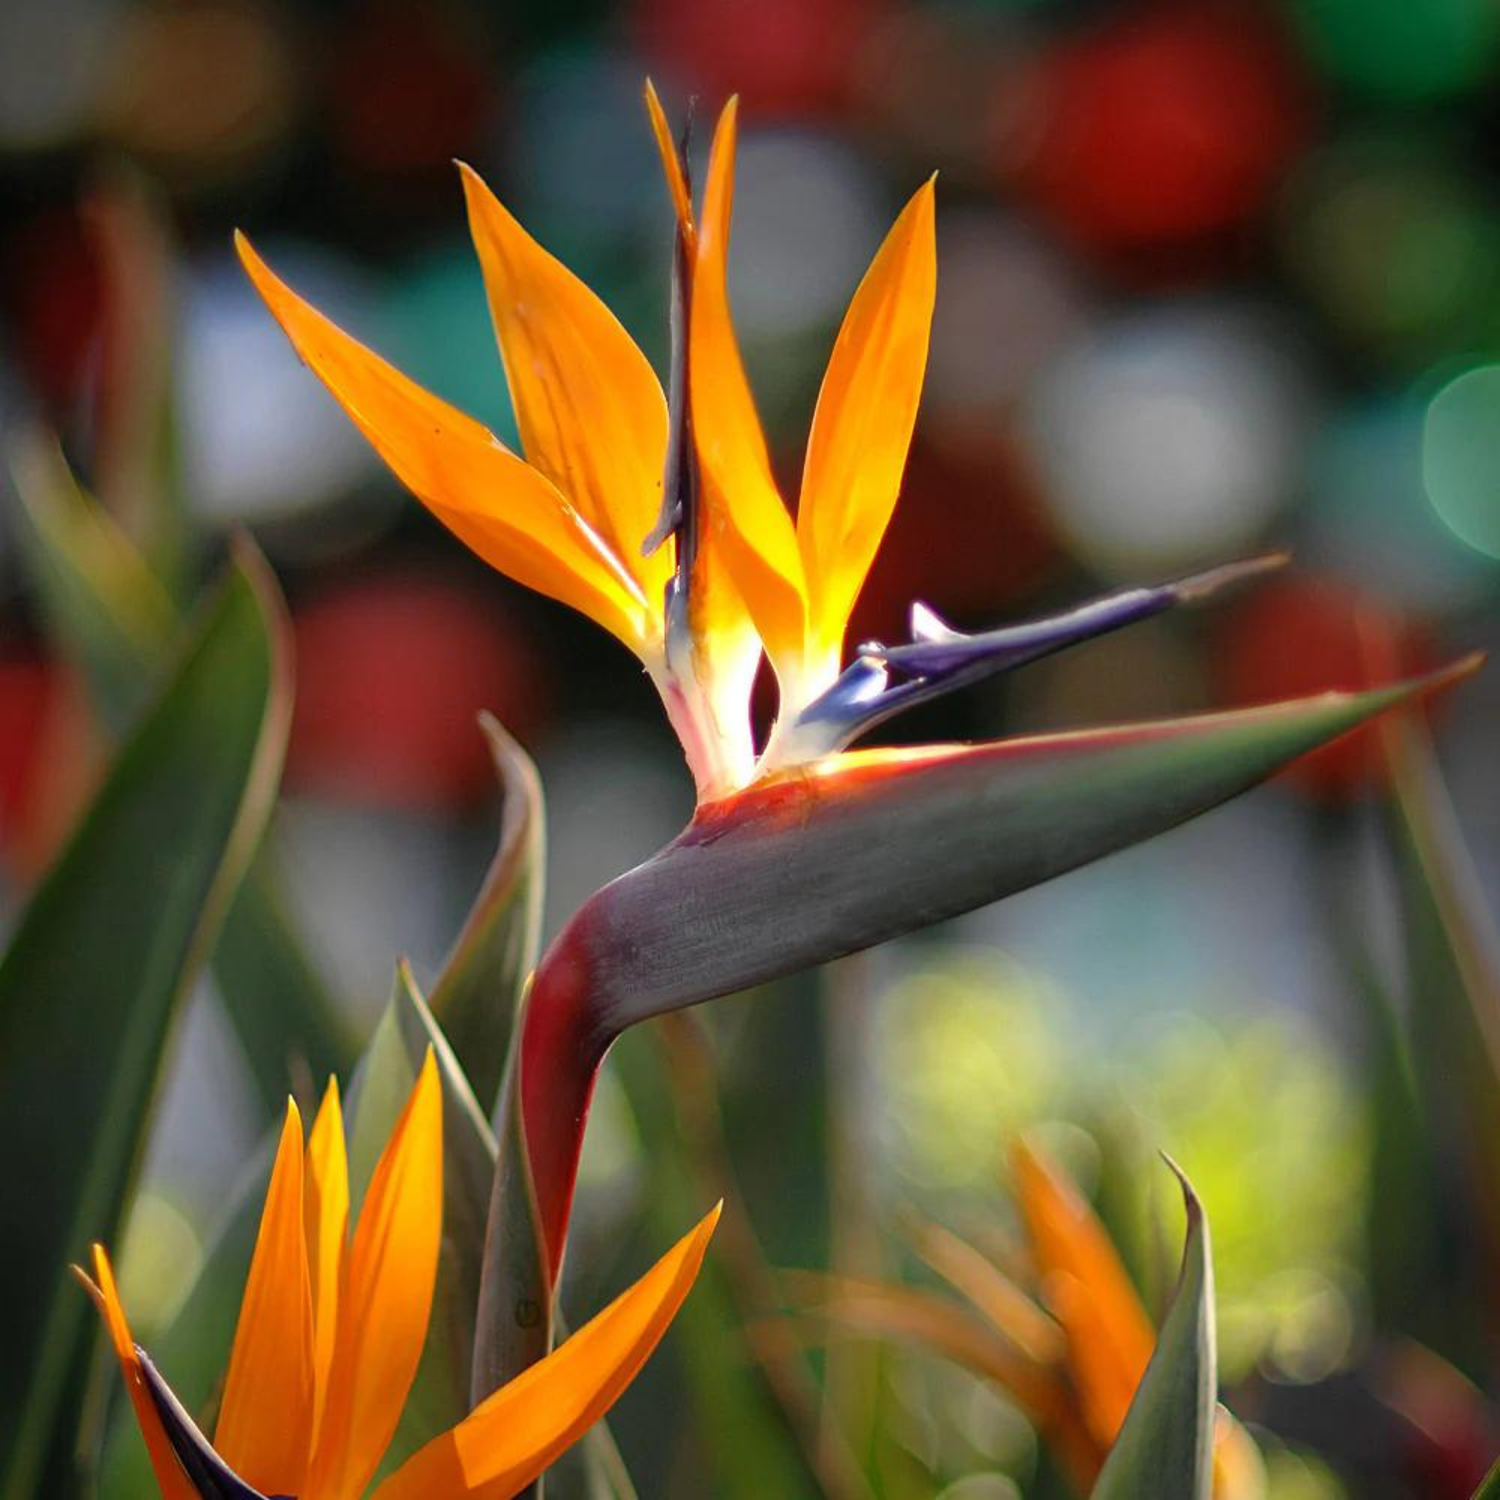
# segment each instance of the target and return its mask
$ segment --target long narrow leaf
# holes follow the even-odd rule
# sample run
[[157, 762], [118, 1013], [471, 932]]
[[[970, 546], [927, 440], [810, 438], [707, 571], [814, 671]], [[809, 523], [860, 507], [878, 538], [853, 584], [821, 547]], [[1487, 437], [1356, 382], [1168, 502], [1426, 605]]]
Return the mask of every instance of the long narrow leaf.
[[544, 880], [544, 807], [540, 781], [532, 761], [519, 744], [488, 714], [480, 717], [501, 786], [503, 801], [498, 846], [477, 898], [431, 992], [430, 1006], [465, 1070], [478, 1100], [488, 1109], [494, 1105], [526, 981], [537, 960], [540, 942]]
[[427, 1343], [400, 1425], [383, 1467], [389, 1469], [428, 1440], [469, 1414], [468, 1385], [484, 1232], [495, 1153], [494, 1138], [451, 1046], [432, 1016], [406, 963], [400, 964], [390, 1003], [357, 1075], [351, 1101], [352, 1127], [350, 1139], [351, 1206], [359, 1201], [377, 1159], [414, 1084], [429, 1046], [436, 1057], [442, 1082], [444, 1126], [443, 1238]]
[[121, 752], [81, 826], [23, 915], [0, 969], [0, 1138], [6, 1141], [9, 1184], [0, 1216], [0, 1256], [6, 1287], [0, 1384], [0, 1446], [6, 1493], [26, 1493], [65, 1462], [72, 1395], [90, 1345], [93, 1320], [65, 1276], [67, 1263], [83, 1257], [90, 1239], [117, 1240], [173, 1021], [212, 943], [274, 803], [290, 715], [290, 684], [280, 600], [261, 562], [243, 549], [182, 662]]
[[1212, 1500], [1216, 1369], [1212, 1265], [1207, 1222], [1191, 1185], [1175, 1166], [1181, 1183], [1187, 1216], [1187, 1232], [1181, 1276], [1153, 1355], [1092, 1493], [1093, 1500]]
[[[61, 648], [80, 663], [105, 720], [117, 730], [130, 723], [150, 695], [182, 626], [168, 593], [112, 517], [79, 489], [55, 443], [35, 435], [20, 444], [13, 467], [27, 524], [20, 529], [26, 554], [52, 633]], [[277, 1119], [297, 1059], [313, 1076], [346, 1069], [355, 1056], [351, 1040], [328, 987], [306, 955], [280, 894], [272, 849], [263, 849], [241, 886], [213, 958], [214, 973], [270, 1119]]]

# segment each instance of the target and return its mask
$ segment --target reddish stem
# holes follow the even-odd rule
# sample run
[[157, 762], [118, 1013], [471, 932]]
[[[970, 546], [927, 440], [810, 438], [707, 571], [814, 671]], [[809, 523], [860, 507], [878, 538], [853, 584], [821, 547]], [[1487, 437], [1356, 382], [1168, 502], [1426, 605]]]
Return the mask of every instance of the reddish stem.
[[522, 1021], [521, 1086], [522, 1112], [539, 1217], [546, 1243], [551, 1281], [555, 1287], [566, 1242], [582, 1144], [599, 1067], [614, 1037], [590, 1011], [591, 966], [582, 937], [583, 924], [576, 919], [554, 942], [536, 973]]

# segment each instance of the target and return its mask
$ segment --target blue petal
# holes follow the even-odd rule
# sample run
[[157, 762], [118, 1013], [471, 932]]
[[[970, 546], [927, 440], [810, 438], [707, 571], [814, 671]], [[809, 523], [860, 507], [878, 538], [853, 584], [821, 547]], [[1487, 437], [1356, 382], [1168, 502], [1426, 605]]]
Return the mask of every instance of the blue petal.
[[265, 1496], [234, 1474], [217, 1454], [144, 1350], [137, 1346], [136, 1353], [146, 1385], [172, 1447], [186, 1475], [203, 1500], [295, 1500], [285, 1496]]
[[860, 646], [857, 659], [824, 694], [815, 699], [780, 737], [776, 756], [781, 763], [796, 763], [838, 751], [894, 714], [1073, 645], [1164, 612], [1179, 604], [1196, 602], [1231, 584], [1284, 565], [1288, 555], [1275, 553], [1231, 564], [1159, 586], [1124, 590], [1042, 619], [974, 634], [957, 631], [924, 604], [913, 605], [910, 644], [894, 647], [871, 641]]

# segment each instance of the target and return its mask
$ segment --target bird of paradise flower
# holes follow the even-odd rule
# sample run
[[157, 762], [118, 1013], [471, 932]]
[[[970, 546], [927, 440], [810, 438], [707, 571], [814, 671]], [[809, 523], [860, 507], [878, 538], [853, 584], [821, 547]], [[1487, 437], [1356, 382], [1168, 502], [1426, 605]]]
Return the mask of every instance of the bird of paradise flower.
[[[97, 1304], [113, 1345], [164, 1500], [255, 1500], [259, 1497], [353, 1500], [367, 1492], [397, 1428], [425, 1342], [442, 1234], [442, 1100], [438, 1068], [430, 1052], [374, 1171], [351, 1233], [348, 1167], [338, 1088], [330, 1082], [304, 1147], [301, 1117], [290, 1101], [268, 1188], [212, 1439], [205, 1437], [130, 1331], [107, 1251], [95, 1245], [92, 1276], [76, 1272]], [[373, 1489], [378, 1500], [503, 1500], [524, 1488], [605, 1413], [645, 1363], [693, 1284], [718, 1217], [717, 1207], [625, 1293], [521, 1378], [499, 1389], [450, 1430], [430, 1440]]]
[[[461, 168], [469, 219], [526, 457], [513, 453], [482, 425], [423, 390], [304, 301], [239, 237], [244, 268], [293, 344], [400, 480], [459, 538], [505, 575], [584, 612], [635, 652], [659, 692], [698, 788], [698, 807], [690, 826], [658, 855], [593, 896], [560, 933], [534, 973], [506, 1086], [518, 1094], [522, 1143], [502, 1139], [494, 1209], [534, 1196], [549, 1276], [556, 1283], [596, 1072], [614, 1038], [635, 1021], [751, 986], [979, 906], [1151, 835], [1212, 807], [1373, 714], [1470, 668], [1362, 694], [1330, 693], [1250, 710], [972, 745], [850, 749], [893, 713], [1188, 601], [1285, 561], [1273, 554], [1155, 587], [1129, 589], [1027, 624], [966, 635], [916, 603], [908, 643], [861, 642], [845, 663], [847, 622], [895, 505], [917, 411], [936, 289], [935, 183], [917, 189], [861, 280], [835, 341], [812, 422], [795, 520], [779, 495], [731, 320], [726, 283], [739, 107], [731, 99], [716, 124], [699, 214], [685, 158], [648, 83], [647, 104], [675, 214], [672, 364], [665, 390], [641, 351], [597, 296], [529, 236], [469, 167]], [[758, 746], [750, 729], [750, 692], [762, 656], [771, 662], [780, 692], [775, 726]], [[506, 1306], [487, 1263], [480, 1310]], [[519, 1171], [532, 1181], [523, 1192], [505, 1185]]]
[[[1006, 1391], [1035, 1423], [1082, 1494], [1090, 1492], [1121, 1430], [1156, 1345], [1156, 1331], [1115, 1246], [1084, 1196], [1035, 1138], [1021, 1137], [1012, 1150], [1014, 1194], [1025, 1233], [1027, 1274], [1019, 1281], [975, 1245], [937, 1224], [917, 1223], [912, 1233], [915, 1251], [968, 1305], [914, 1286], [844, 1277], [794, 1277], [807, 1313], [877, 1337], [899, 1339], [955, 1362]], [[1264, 1500], [1266, 1478], [1257, 1448], [1245, 1429], [1221, 1405], [1214, 1433], [1213, 1500]]]

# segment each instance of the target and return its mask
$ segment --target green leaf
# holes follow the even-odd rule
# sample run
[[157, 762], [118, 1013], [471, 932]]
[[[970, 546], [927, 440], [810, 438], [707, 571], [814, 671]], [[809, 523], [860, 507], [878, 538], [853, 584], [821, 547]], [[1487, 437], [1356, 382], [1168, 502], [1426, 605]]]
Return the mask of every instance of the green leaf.
[[1187, 1233], [1180, 1279], [1151, 1359], [1093, 1491], [1091, 1500], [1211, 1500], [1216, 1392], [1216, 1367], [1212, 1269], [1208, 1226], [1200, 1204], [1185, 1175], [1169, 1161], [1181, 1182], [1187, 1216]]
[[540, 940], [544, 878], [544, 807], [540, 781], [529, 755], [491, 716], [480, 716], [502, 789], [503, 803], [498, 847], [478, 896], [431, 992], [431, 1008], [463, 1065], [478, 1099], [488, 1108], [495, 1103], [524, 986], [536, 962]]
[[[809, 1456], [818, 1444], [818, 1393], [800, 1352], [787, 1351], [775, 1364], [780, 1386], [750, 1344], [750, 1322], [773, 1314], [768, 1285], [757, 1289], [768, 1295], [763, 1305], [746, 1306], [744, 1278], [732, 1276], [729, 1263], [741, 1264], [751, 1231], [742, 1222], [733, 1254], [723, 1248], [706, 1262], [668, 1337], [682, 1371], [683, 1393], [712, 1476], [712, 1493], [734, 1500], [766, 1496], [809, 1497], [827, 1493]], [[645, 1208], [655, 1237], [676, 1235], [701, 1212], [705, 1198], [727, 1185], [692, 1154], [697, 1128], [683, 1118], [678, 1083], [684, 1073], [703, 1073], [678, 1052], [667, 1051], [668, 1037], [654, 1026], [634, 1032], [620, 1044], [616, 1059], [648, 1167]], [[757, 1253], [755, 1269], [770, 1281], [770, 1273]], [[805, 1207], [807, 1199], [794, 1192], [791, 1199]]]
[[[430, 1045], [434, 1050], [442, 1080], [444, 1101], [444, 1232], [428, 1338], [399, 1429], [381, 1467], [387, 1473], [429, 1439], [456, 1423], [470, 1411], [477, 1303], [498, 1146], [456, 1054], [421, 995], [408, 964], [399, 965], [394, 993], [362, 1066], [352, 1102], [351, 1202], [358, 1202]], [[504, 1240], [515, 1256], [529, 1266], [531, 1300], [520, 1297], [512, 1323], [527, 1341], [547, 1337], [540, 1279], [544, 1273], [533, 1203], [520, 1202], [498, 1214]], [[580, 1481], [595, 1500], [634, 1500], [634, 1492], [606, 1423], [599, 1421], [580, 1446]]]
[[[1478, 1225], [1492, 1252], [1500, 1245], [1500, 963], [1500, 936], [1427, 732], [1415, 715], [1402, 715], [1382, 727], [1394, 792], [1394, 841], [1406, 959], [1406, 1017], [1428, 1153], [1416, 1165], [1430, 1192], [1432, 1149], [1458, 1164], [1465, 1191], [1459, 1200], [1466, 1233]], [[1451, 1263], [1401, 1288], [1409, 1299], [1426, 1296], [1440, 1321], [1428, 1330], [1428, 1340], [1467, 1368], [1482, 1368], [1490, 1357], [1483, 1330], [1453, 1295]], [[1444, 1241], [1443, 1201], [1435, 1199], [1427, 1206], [1427, 1229], [1437, 1248]], [[1472, 1285], [1474, 1296], [1494, 1302], [1487, 1274]], [[1424, 1141], [1420, 1137], [1407, 1150], [1420, 1153]]]
[[177, 1011], [213, 942], [274, 802], [290, 715], [290, 683], [280, 599], [263, 563], [244, 548], [162, 695], [127, 740], [85, 818], [25, 911], [0, 968], [0, 1138], [6, 1142], [8, 1183], [0, 1229], [0, 1259], [7, 1287], [0, 1398], [0, 1452], [7, 1493], [26, 1494], [49, 1473], [53, 1484], [68, 1458], [78, 1382], [96, 1331], [94, 1315], [66, 1275], [68, 1261], [83, 1259], [91, 1239], [116, 1241], [148, 1128], [152, 1100]]
[[551, 1346], [554, 1330], [554, 1287], [542, 1236], [520, 1106], [521, 1094], [515, 1069], [520, 1049], [513, 1048], [498, 1110], [499, 1130], [477, 1308], [470, 1399], [474, 1405], [544, 1356]]
[[112, 516], [80, 490], [56, 443], [33, 431], [17, 441], [11, 465], [27, 526], [19, 528], [32, 578], [54, 635], [82, 665], [107, 722], [118, 731], [130, 723], [152, 682], [148, 668], [163, 660], [181, 624], [171, 598]]
[[399, 964], [392, 996], [351, 1089], [350, 1175], [351, 1216], [356, 1212], [380, 1154], [413, 1087], [429, 1046], [437, 1061], [443, 1090], [444, 1202], [443, 1237], [427, 1343], [401, 1422], [383, 1466], [389, 1470], [423, 1443], [456, 1423], [471, 1410], [468, 1395], [481, 1260], [495, 1155], [494, 1137], [458, 1060], [417, 987], [408, 964]]
[[1471, 1500], [1500, 1500], [1500, 1461], [1491, 1469], [1475, 1493]]
[[[169, 596], [108, 512], [80, 490], [55, 443], [34, 434], [19, 445], [13, 468], [28, 525], [20, 527], [31, 569], [53, 636], [83, 669], [107, 723], [117, 728], [132, 721], [155, 685], [182, 625]], [[323, 980], [306, 955], [282, 900], [269, 839], [241, 886], [213, 956], [214, 974], [270, 1119], [277, 1119], [297, 1061], [313, 1076], [346, 1070], [356, 1054], [347, 1027]]]

